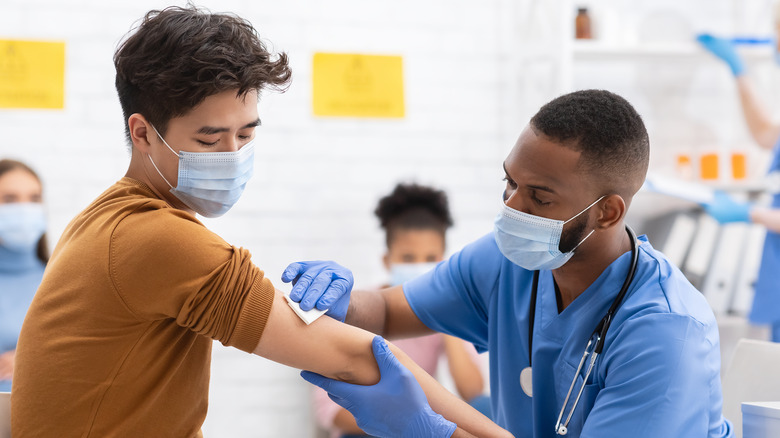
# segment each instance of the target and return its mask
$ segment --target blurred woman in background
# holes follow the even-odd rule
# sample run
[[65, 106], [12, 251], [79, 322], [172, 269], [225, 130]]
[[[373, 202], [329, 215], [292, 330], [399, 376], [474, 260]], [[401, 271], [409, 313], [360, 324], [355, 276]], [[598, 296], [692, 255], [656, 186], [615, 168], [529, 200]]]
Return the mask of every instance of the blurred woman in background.
[[28, 166], [18, 161], [3, 159], [0, 162], [0, 392], [7, 392], [11, 390], [16, 345], [25, 314], [40, 283], [48, 258], [45, 231], [46, 224], [42, 198], [42, 184], [36, 173]]
[[[383, 287], [400, 285], [434, 268], [445, 256], [446, 230], [453, 225], [446, 194], [442, 191], [413, 184], [398, 184], [392, 192], [380, 200], [375, 212], [384, 230], [387, 250], [383, 258], [383, 262], [390, 275], [390, 282]], [[394, 340], [393, 343], [405, 352], [428, 373], [435, 377], [439, 360], [442, 356], [446, 357], [449, 371], [458, 395], [489, 418], [489, 398], [484, 395], [484, 380], [479, 363], [479, 357], [474, 347], [462, 340], [444, 334], [435, 334], [412, 339]], [[315, 412], [318, 424], [331, 432], [331, 437], [344, 437], [365, 436], [350, 413], [329, 399], [326, 392], [317, 388], [314, 396]]]

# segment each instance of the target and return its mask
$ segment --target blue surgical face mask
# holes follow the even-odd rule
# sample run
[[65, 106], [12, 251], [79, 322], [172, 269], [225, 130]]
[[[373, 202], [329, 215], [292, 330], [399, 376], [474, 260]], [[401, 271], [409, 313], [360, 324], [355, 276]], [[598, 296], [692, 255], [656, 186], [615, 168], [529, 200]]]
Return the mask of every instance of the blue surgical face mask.
[[393, 286], [401, 285], [406, 282], [415, 278], [433, 269], [438, 264], [434, 262], [435, 263], [395, 263], [390, 266], [390, 285]]
[[601, 200], [602, 196], [575, 216], [565, 221], [550, 219], [536, 216], [515, 210], [504, 204], [502, 210], [495, 219], [494, 236], [501, 253], [508, 259], [517, 265], [528, 270], [549, 270], [556, 269], [564, 265], [574, 255], [574, 250], [586, 240], [595, 230], [593, 230], [584, 238], [569, 252], [563, 253], [558, 249], [564, 225], [579, 216]]
[[39, 203], [9, 203], [0, 205], [0, 246], [4, 247], [14, 252], [23, 253], [34, 251], [41, 237], [45, 231], [46, 223], [43, 205]]
[[151, 126], [170, 151], [179, 157], [177, 186], [174, 188], [162, 174], [150, 156], [149, 159], [159, 174], [171, 188], [170, 192], [191, 209], [201, 215], [209, 218], [218, 217], [226, 213], [240, 198], [248, 181], [253, 174], [254, 152], [253, 140], [244, 145], [240, 150], [233, 152], [191, 152], [181, 151], [177, 153], [173, 150], [154, 127]]

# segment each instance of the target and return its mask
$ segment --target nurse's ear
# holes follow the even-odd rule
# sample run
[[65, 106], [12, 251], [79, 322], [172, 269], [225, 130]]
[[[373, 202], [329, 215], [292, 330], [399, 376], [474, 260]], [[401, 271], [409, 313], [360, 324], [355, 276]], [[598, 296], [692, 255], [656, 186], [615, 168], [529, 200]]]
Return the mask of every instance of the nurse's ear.
[[128, 126], [131, 140], [135, 149], [144, 154], [149, 154], [151, 146], [150, 140], [150, 136], [157, 136], [152, 128], [150, 123], [146, 120], [144, 116], [138, 113], [133, 113], [128, 119]]
[[599, 229], [607, 229], [617, 226], [621, 226], [627, 210], [626, 204], [623, 198], [617, 194], [606, 195], [597, 205], [598, 209], [597, 223], [596, 227]]

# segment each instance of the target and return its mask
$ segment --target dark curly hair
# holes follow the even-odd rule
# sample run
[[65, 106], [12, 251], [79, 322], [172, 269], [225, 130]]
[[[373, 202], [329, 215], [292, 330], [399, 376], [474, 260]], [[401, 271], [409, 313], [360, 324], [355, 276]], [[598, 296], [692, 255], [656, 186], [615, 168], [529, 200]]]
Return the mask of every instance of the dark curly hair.
[[189, 5], [185, 7], [171, 7], [161, 10], [153, 10], [147, 13], [133, 34], [120, 45], [114, 56], [116, 75], [115, 83], [124, 116], [127, 139], [131, 140], [127, 120], [134, 113], [141, 113], [164, 135], [170, 119], [184, 115], [208, 97], [229, 90], [237, 90], [237, 96], [244, 96], [250, 91], [268, 88], [284, 91], [291, 77], [287, 55], [282, 53], [275, 57], [269, 52], [253, 27], [248, 21], [231, 14], [217, 14]]
[[444, 191], [415, 184], [401, 184], [397, 185], [391, 193], [380, 200], [374, 212], [380, 221], [381, 227], [385, 229], [387, 246], [389, 247], [397, 231], [410, 229], [419, 230], [434, 230], [441, 233], [443, 238], [447, 229], [454, 224], [449, 209], [447, 196]]
[[649, 138], [641, 117], [629, 102], [616, 94], [603, 90], [581, 90], [561, 96], [544, 105], [530, 121], [530, 126], [534, 131], [575, 150], [581, 152], [581, 164], [595, 176], [596, 182], [602, 190], [620, 194], [628, 201], [639, 189], [645, 179], [649, 163]]

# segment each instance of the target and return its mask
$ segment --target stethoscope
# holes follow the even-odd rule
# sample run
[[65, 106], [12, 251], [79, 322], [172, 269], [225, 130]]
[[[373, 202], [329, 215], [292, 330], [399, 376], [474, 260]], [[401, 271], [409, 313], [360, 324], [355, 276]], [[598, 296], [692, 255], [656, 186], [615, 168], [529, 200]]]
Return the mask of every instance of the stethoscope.
[[[594, 330], [587, 343], [556, 422], [555, 431], [557, 435], [566, 435], [568, 431], [568, 425], [584, 390], [585, 385], [594, 367], [597, 357], [601, 354], [605, 341], [606, 334], [611, 324], [614, 315], [621, 303], [636, 273], [638, 257], [636, 233], [629, 227], [625, 226], [631, 242], [631, 264], [627, 275], [619, 292], [605, 316], [601, 320]], [[532, 370], [531, 365], [533, 332], [539, 275], [539, 271], [534, 271], [532, 287], [529, 320], [528, 350], [529, 366], [522, 370], [520, 377], [521, 387], [528, 396], [532, 396]], [[562, 424], [565, 411], [579, 375], [589, 355], [590, 357], [586, 373], [568, 414]]]

